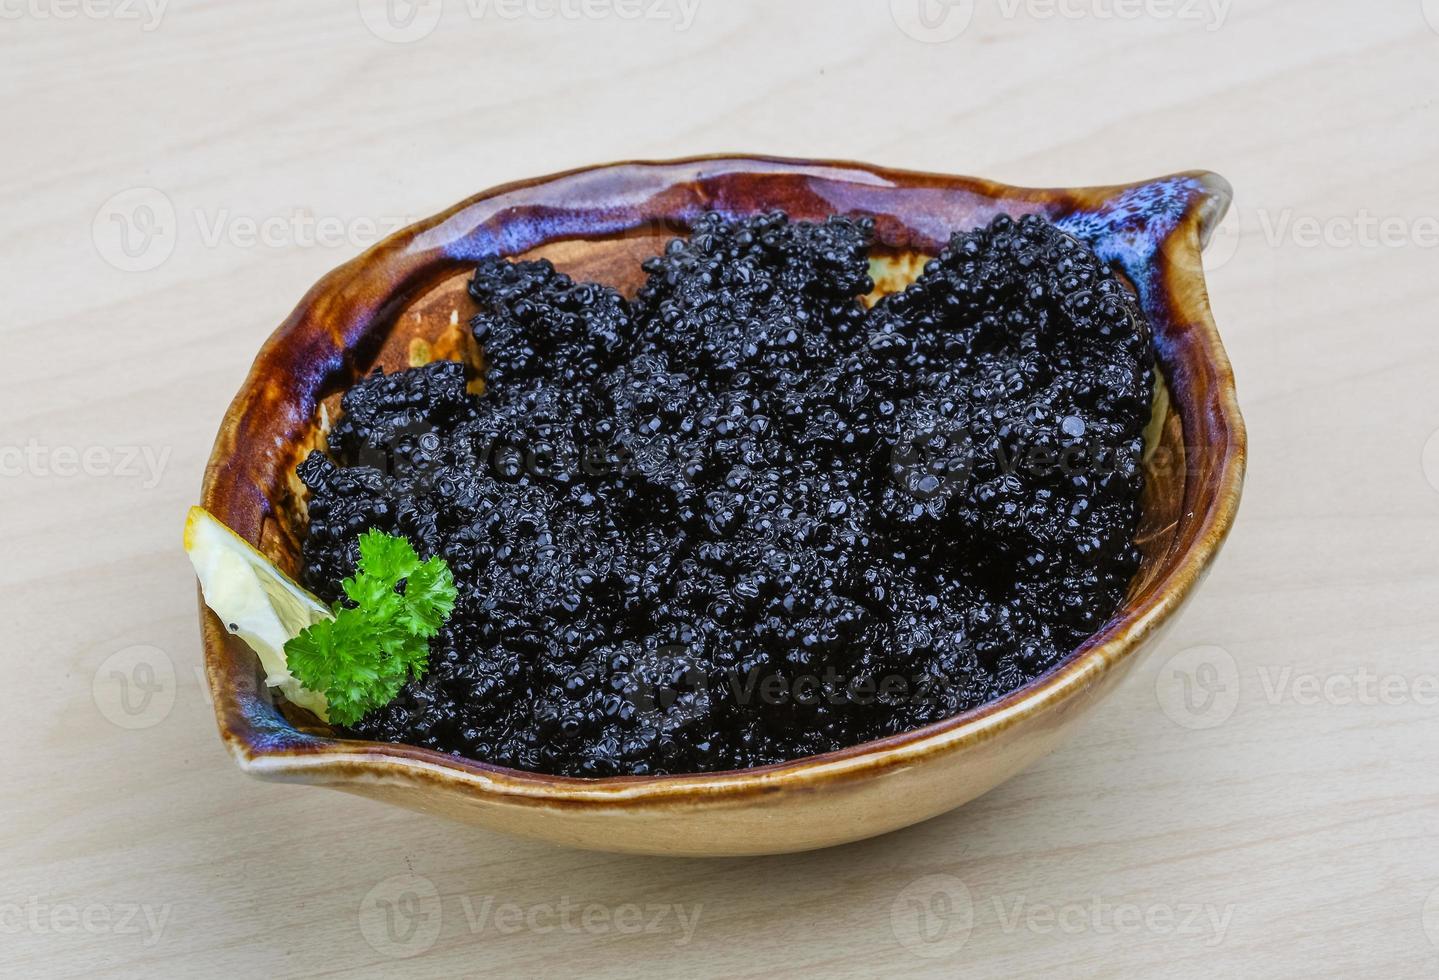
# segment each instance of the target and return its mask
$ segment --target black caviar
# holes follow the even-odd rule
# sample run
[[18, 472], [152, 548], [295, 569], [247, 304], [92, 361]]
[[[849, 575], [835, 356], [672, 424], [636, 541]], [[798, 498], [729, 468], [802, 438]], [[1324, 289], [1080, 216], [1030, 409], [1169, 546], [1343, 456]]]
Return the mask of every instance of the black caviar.
[[1153, 383], [1149, 332], [1128, 290], [1086, 245], [1033, 215], [956, 235], [913, 285], [865, 310], [872, 225], [866, 218], [800, 223], [777, 213], [737, 221], [710, 214], [644, 266], [649, 278], [632, 302], [604, 285], [574, 282], [545, 262], [483, 261], [468, 288], [479, 309], [472, 326], [485, 354], [485, 394], [470, 395], [463, 365], [446, 362], [363, 380], [346, 393], [326, 454], [313, 453], [298, 470], [311, 492], [304, 581], [331, 600], [357, 560], [356, 535], [371, 527], [408, 537], [422, 556], [443, 555], [455, 573], [460, 598], [432, 649], [428, 674], [354, 728], [361, 737], [416, 744], [515, 768], [579, 776], [727, 770], [774, 763], [916, 728], [1001, 696], [1055, 666], [1113, 614], [1135, 569], [1141, 451]]

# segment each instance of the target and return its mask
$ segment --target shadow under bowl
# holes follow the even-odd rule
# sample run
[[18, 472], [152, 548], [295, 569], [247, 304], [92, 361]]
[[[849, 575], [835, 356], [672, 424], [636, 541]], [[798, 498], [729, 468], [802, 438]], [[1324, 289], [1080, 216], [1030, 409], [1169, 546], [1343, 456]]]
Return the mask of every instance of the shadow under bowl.
[[749, 157], [710, 157], [601, 166], [500, 186], [396, 234], [323, 278], [265, 344], [223, 421], [205, 476], [202, 505], [294, 575], [305, 525], [305, 498], [293, 468], [323, 436], [340, 393], [379, 364], [391, 370], [440, 358], [475, 359], [465, 325], [474, 311], [463, 287], [470, 266], [484, 256], [549, 257], [564, 271], [632, 292], [640, 283], [639, 263], [708, 209], [738, 216], [780, 208], [794, 218], [816, 220], [836, 213], [875, 219], [876, 253], [903, 270], [938, 252], [953, 232], [986, 223], [997, 213], [1040, 213], [1089, 243], [1129, 281], [1153, 330], [1162, 387], [1146, 458], [1139, 543], [1144, 559], [1122, 606], [1102, 629], [1052, 671], [998, 700], [919, 730], [765, 768], [721, 773], [581, 780], [512, 770], [416, 747], [343, 739], [302, 709], [272, 699], [255, 655], [200, 602], [206, 669], [221, 736], [244, 771], [266, 778], [324, 785], [522, 836], [593, 849], [669, 855], [741, 855], [798, 851], [862, 839], [925, 820], [976, 798], [1050, 751], [1133, 667], [1194, 591], [1230, 529], [1239, 501], [1247, 446], [1231, 370], [1211, 316], [1200, 257], [1203, 244], [1230, 204], [1230, 186], [1213, 173], [1191, 172], [1135, 184], [1071, 189], [1023, 189], [971, 178], [891, 170], [854, 163]]

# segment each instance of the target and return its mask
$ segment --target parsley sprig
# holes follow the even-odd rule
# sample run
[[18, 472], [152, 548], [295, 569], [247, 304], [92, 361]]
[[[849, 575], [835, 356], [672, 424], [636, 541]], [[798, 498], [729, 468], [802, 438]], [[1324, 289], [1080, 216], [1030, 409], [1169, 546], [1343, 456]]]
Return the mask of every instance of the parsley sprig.
[[342, 600], [333, 604], [334, 619], [317, 622], [284, 644], [288, 669], [306, 688], [326, 694], [330, 721], [342, 725], [353, 725], [371, 711], [392, 701], [408, 679], [422, 677], [428, 665], [429, 639], [435, 635], [453, 610], [456, 596], [453, 574], [443, 559], [437, 556], [422, 562], [407, 539], [370, 529], [359, 537], [360, 557], [355, 575], [342, 581], [342, 588], [351, 605]]

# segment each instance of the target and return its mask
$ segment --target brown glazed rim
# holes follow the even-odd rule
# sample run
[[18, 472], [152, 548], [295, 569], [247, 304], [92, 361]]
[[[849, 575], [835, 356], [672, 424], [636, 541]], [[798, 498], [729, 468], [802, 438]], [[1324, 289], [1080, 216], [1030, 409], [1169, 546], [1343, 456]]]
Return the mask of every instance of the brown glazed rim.
[[1135, 184], [1071, 189], [1027, 189], [971, 178], [887, 169], [858, 163], [710, 155], [664, 162], [631, 162], [584, 168], [496, 187], [394, 235], [322, 278], [265, 344], [223, 420], [205, 475], [202, 504], [257, 547], [277, 520], [264, 488], [276, 486], [292, 456], [284, 451], [313, 423], [320, 400], [364, 373], [399, 311], [437, 283], [487, 254], [514, 255], [553, 241], [608, 238], [653, 227], [676, 228], [706, 209], [744, 214], [781, 207], [797, 218], [839, 213], [872, 215], [881, 245], [935, 253], [953, 228], [977, 215], [1039, 211], [1089, 240], [1101, 255], [1127, 273], [1155, 330], [1156, 350], [1182, 424], [1185, 450], [1204, 457], [1189, 465], [1180, 525], [1154, 579], [1130, 597], [1111, 621], [1059, 667], [999, 700], [917, 730], [836, 751], [755, 769], [715, 773], [577, 779], [512, 770], [412, 746], [342, 739], [297, 729], [279, 713], [260, 680], [257, 658], [200, 601], [206, 668], [221, 736], [243, 769], [259, 776], [321, 783], [398, 782], [443, 784], [481, 800], [564, 808], [638, 808], [699, 802], [737, 804], [769, 793], [816, 790], [910, 766], [990, 739], [1028, 716], [1059, 709], [1123, 662], [1176, 611], [1202, 578], [1231, 528], [1241, 493], [1247, 445], [1231, 369], [1211, 315], [1198, 254], [1233, 197], [1227, 181], [1200, 170]]

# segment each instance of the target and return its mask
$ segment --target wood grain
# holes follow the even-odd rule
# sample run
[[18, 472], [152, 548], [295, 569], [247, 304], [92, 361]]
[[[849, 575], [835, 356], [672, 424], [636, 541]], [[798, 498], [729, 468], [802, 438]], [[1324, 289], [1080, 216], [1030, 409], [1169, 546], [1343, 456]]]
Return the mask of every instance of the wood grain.
[[[370, 2], [171, 2], [148, 32], [144, 5], [59, 19], [64, 3], [28, 0], [0, 8], [5, 147], [0, 173], [5, 310], [0, 319], [0, 526], [10, 699], [0, 722], [6, 745], [0, 971], [8, 975], [765, 976], [1434, 976], [1439, 966], [1439, 850], [1436, 846], [1439, 581], [1439, 333], [1433, 328], [1439, 44], [1436, 4], [1248, 1], [1204, 22], [1162, 3], [1131, 19], [1114, 4], [981, 4], [957, 38], [918, 40], [901, 30], [884, 0], [701, 1], [681, 30], [682, 4], [446, 2], [431, 34], [407, 44], [384, 41], [365, 27]], [[713, 862], [609, 857], [514, 841], [335, 793], [244, 780], [221, 750], [202, 690], [192, 576], [178, 539], [220, 416], [263, 340], [315, 280], [395, 223], [434, 212], [488, 185], [595, 161], [725, 150], [855, 159], [1039, 185], [1108, 183], [1205, 166], [1235, 184], [1238, 204], [1211, 257], [1210, 296], [1237, 374], [1252, 443], [1245, 506], [1217, 569], [1161, 648], [1068, 746], [957, 813], [875, 841], [790, 858]], [[1182, 711], [1185, 677], [1216, 698], [1208, 711]]]

